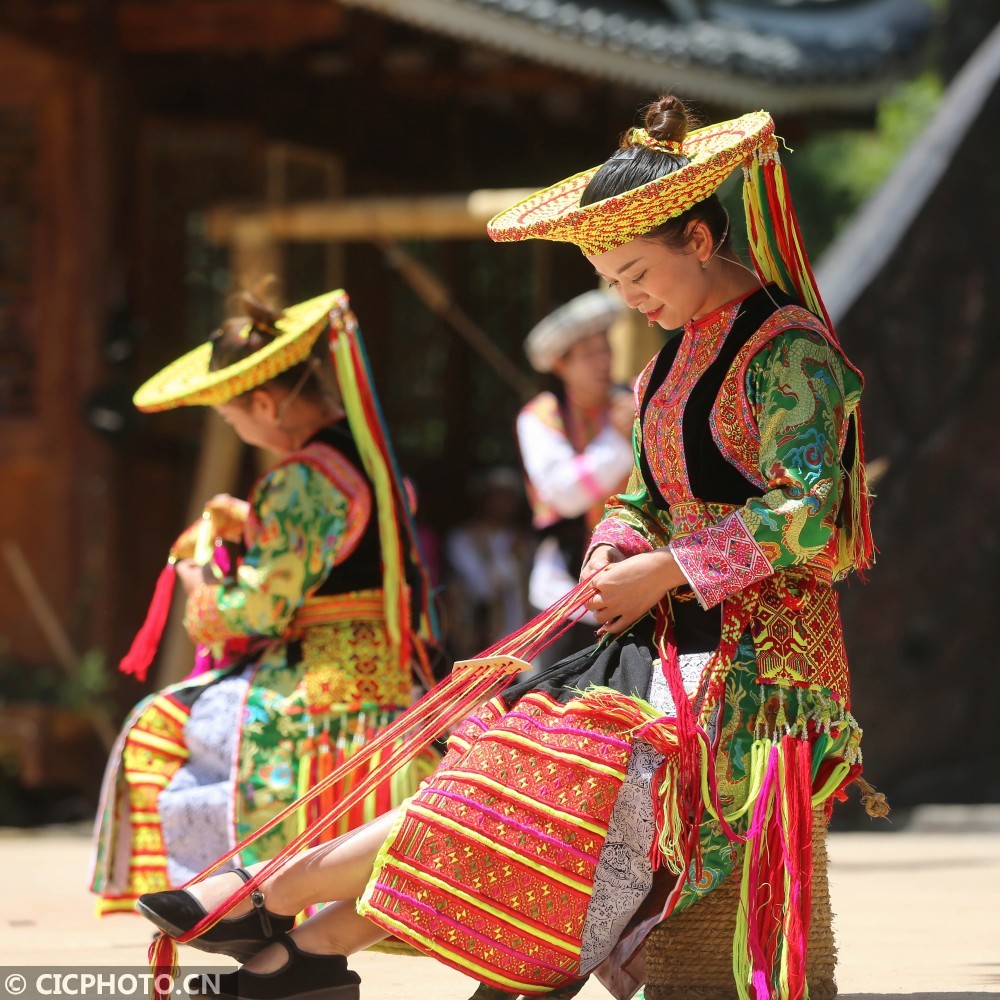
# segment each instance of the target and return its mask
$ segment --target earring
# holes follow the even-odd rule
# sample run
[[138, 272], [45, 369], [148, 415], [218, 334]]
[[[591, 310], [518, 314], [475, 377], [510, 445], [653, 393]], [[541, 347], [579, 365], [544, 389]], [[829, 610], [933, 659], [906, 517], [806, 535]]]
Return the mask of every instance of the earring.
[[701, 262], [701, 268], [704, 270], [708, 269], [709, 259], [706, 259]]

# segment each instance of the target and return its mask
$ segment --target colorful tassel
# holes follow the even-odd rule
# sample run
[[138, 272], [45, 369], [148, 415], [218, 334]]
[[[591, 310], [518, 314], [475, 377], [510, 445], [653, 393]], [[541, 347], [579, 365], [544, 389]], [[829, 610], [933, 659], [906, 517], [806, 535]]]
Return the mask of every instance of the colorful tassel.
[[780, 995], [791, 1000], [800, 1000], [806, 993], [806, 964], [812, 900], [812, 794], [811, 790], [812, 748], [807, 740], [787, 736], [781, 743], [781, 764], [780, 829], [785, 875], [784, 907], [781, 925], [781, 960], [779, 978]]
[[[740, 1000], [802, 1000], [807, 994], [807, 950], [812, 901], [812, 746], [808, 740], [787, 735], [770, 746], [766, 759], [758, 752], [751, 761], [752, 779], [759, 787], [747, 833], [741, 881], [740, 901], [733, 946], [733, 969]], [[766, 769], [762, 779], [757, 778], [762, 765]]]
[[151, 974], [150, 991], [151, 1000], [172, 1000], [173, 983], [180, 978], [177, 948], [174, 939], [164, 933], [158, 933], [147, 951]]
[[[299, 801], [303, 800], [307, 792], [314, 782], [315, 778], [316, 756], [316, 745], [315, 734], [310, 723], [309, 731], [301, 746], [296, 779], [296, 797]], [[308, 826], [310, 818], [308, 808], [304, 805], [297, 810], [297, 819], [296, 828], [299, 833], [303, 833]]]
[[772, 918], [775, 899], [771, 894], [773, 833], [778, 765], [778, 747], [772, 746], [767, 758], [765, 772], [749, 826], [742, 870], [740, 900], [733, 946], [733, 968], [739, 1000], [770, 1000], [769, 972], [773, 967], [772, 936], [769, 931], [774, 922]]
[[[751, 257], [761, 279], [776, 284], [825, 323], [831, 343], [839, 349], [840, 343], [818, 288], [805, 247], [776, 144], [773, 140], [771, 147], [757, 152], [744, 168], [743, 195]], [[873, 564], [876, 552], [870, 525], [871, 498], [866, 481], [861, 410], [856, 410], [852, 416], [854, 440], [854, 461], [846, 476], [845, 529], [842, 533], [838, 572], [843, 573], [852, 568], [862, 572]]]
[[[411, 515], [411, 508], [387, 433], [358, 326], [345, 294], [330, 315], [330, 350], [347, 419], [376, 496], [378, 529], [382, 553], [386, 626], [391, 644], [402, 662], [409, 663], [412, 653], [416, 669], [429, 689], [434, 682], [422, 641], [437, 641], [439, 630], [430, 594], [430, 588]], [[411, 628], [412, 615], [407, 577], [407, 565], [420, 581], [415, 629]]]
[[[337, 788], [335, 784], [329, 780], [335, 769], [334, 762], [334, 746], [330, 738], [328, 719], [323, 728], [318, 735], [316, 741], [316, 787], [321, 789], [318, 799], [318, 811], [321, 816], [331, 809], [336, 799]], [[332, 835], [328, 831], [326, 836], [321, 839], [327, 840], [332, 839]]]

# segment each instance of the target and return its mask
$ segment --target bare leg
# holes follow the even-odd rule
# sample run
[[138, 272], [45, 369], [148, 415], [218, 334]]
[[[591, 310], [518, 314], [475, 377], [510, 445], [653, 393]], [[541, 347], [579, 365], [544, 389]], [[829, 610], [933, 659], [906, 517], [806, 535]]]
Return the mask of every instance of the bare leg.
[[[308, 905], [333, 901], [349, 901], [352, 914], [375, 933], [375, 927], [353, 913], [353, 902], [363, 891], [371, 874], [375, 858], [396, 818], [397, 810], [392, 810], [336, 842], [309, 849], [296, 856], [261, 886], [269, 910], [274, 913], [288, 915], [298, 913]], [[238, 888], [237, 875], [225, 873], [192, 886], [189, 890], [207, 910], [213, 910]], [[227, 916], [236, 917], [250, 911], [252, 905], [248, 898], [235, 907]], [[252, 874], [260, 871], [267, 862], [260, 862], [247, 868]], [[316, 916], [321, 916], [332, 908], [327, 907]]]

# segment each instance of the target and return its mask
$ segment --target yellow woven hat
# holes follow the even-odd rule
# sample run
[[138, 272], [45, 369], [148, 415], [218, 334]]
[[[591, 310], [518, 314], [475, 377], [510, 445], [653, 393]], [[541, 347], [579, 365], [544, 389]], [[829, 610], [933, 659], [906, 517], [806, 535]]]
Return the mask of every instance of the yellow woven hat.
[[305, 360], [320, 334], [329, 328], [329, 313], [348, 301], [344, 290], [336, 290], [287, 308], [274, 325], [279, 334], [272, 341], [244, 359], [214, 371], [209, 370], [212, 347], [211, 341], [203, 344], [168, 365], [139, 388], [132, 399], [136, 407], [144, 412], [155, 412], [184, 406], [201, 405], [212, 406], [224, 403], [267, 382], [282, 372]]
[[574, 243], [587, 255], [599, 254], [631, 241], [684, 212], [714, 193], [724, 180], [756, 151], [773, 143], [774, 123], [768, 112], [760, 111], [687, 133], [682, 143], [669, 143], [669, 151], [685, 156], [690, 162], [675, 171], [633, 190], [581, 207], [580, 197], [599, 167], [591, 168], [538, 192], [494, 217], [487, 225], [488, 235], [498, 243], [536, 238]]

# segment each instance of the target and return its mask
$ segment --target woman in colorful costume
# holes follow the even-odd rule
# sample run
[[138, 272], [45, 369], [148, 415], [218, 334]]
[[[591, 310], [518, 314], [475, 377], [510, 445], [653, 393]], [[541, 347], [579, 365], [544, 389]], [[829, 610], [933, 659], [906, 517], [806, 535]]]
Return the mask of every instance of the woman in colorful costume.
[[[144, 699], [130, 714], [108, 764], [96, 836], [97, 855], [92, 887], [100, 895], [99, 912], [132, 911], [140, 894], [181, 885], [288, 805], [336, 763], [411, 704], [414, 682], [411, 663], [432, 631], [422, 603], [419, 560], [401, 490], [382, 431], [365, 411], [372, 406], [358, 335], [343, 292], [333, 292], [277, 313], [249, 295], [244, 297], [249, 316], [227, 320], [205, 344], [169, 366], [135, 393], [138, 409], [155, 412], [185, 405], [211, 405], [246, 443], [270, 449], [279, 459], [254, 485], [248, 502], [222, 496], [209, 503], [203, 520], [178, 539], [154, 601], [162, 624], [175, 574], [187, 593], [184, 627], [198, 646], [199, 668], [188, 678]], [[358, 825], [402, 801], [434, 765], [424, 756], [379, 788], [342, 823]], [[304, 811], [246, 848], [240, 858], [245, 864], [273, 856], [308, 818]], [[122, 666], [142, 679], [155, 650], [148, 621]], [[225, 552], [216, 538], [242, 543], [243, 553], [225, 572], [206, 554]], [[191, 558], [198, 535], [208, 548], [200, 561]]]
[[[631, 428], [636, 414], [631, 391], [612, 382], [609, 329], [625, 310], [619, 298], [598, 288], [572, 299], [537, 323], [525, 340], [524, 350], [533, 369], [552, 382], [520, 410], [516, 424], [518, 444], [532, 510], [532, 523], [539, 535], [529, 580], [529, 600], [536, 612], [548, 607], [574, 588], [591, 531], [601, 516], [606, 498], [624, 486], [632, 465]], [[595, 623], [589, 615], [536, 658], [536, 666], [545, 666], [593, 642]]]
[[[828, 809], [860, 773], [860, 731], [850, 713], [848, 677], [834, 581], [872, 561], [858, 406], [862, 380], [837, 343], [813, 283], [788, 197], [770, 116], [763, 112], [689, 132], [682, 102], [665, 97], [647, 110], [645, 128], [631, 130], [608, 162], [536, 194], [490, 222], [494, 240], [543, 238], [573, 242], [629, 304], [666, 329], [684, 328], [647, 367], [636, 386], [635, 465], [626, 491], [608, 501], [583, 572], [605, 639], [483, 703], [455, 732], [443, 763], [406, 806], [329, 849], [297, 855], [281, 868], [256, 868], [254, 881], [276, 913], [291, 913], [317, 897], [339, 901], [261, 952], [223, 986], [229, 995], [258, 999], [305, 995], [355, 999], [359, 990], [344, 957], [387, 931], [482, 982], [476, 996], [572, 995], [591, 972], [620, 1000], [633, 996], [641, 981], [641, 943], [655, 924], [701, 899], [741, 867], [741, 900], [734, 943], [735, 987], [744, 1000], [804, 997], [814, 809]], [[741, 165], [754, 273], [740, 263], [729, 247], [729, 219], [713, 192]], [[215, 878], [192, 888], [206, 907], [242, 912]], [[164, 893], [148, 901], [147, 916], [169, 931], [177, 901]]]

